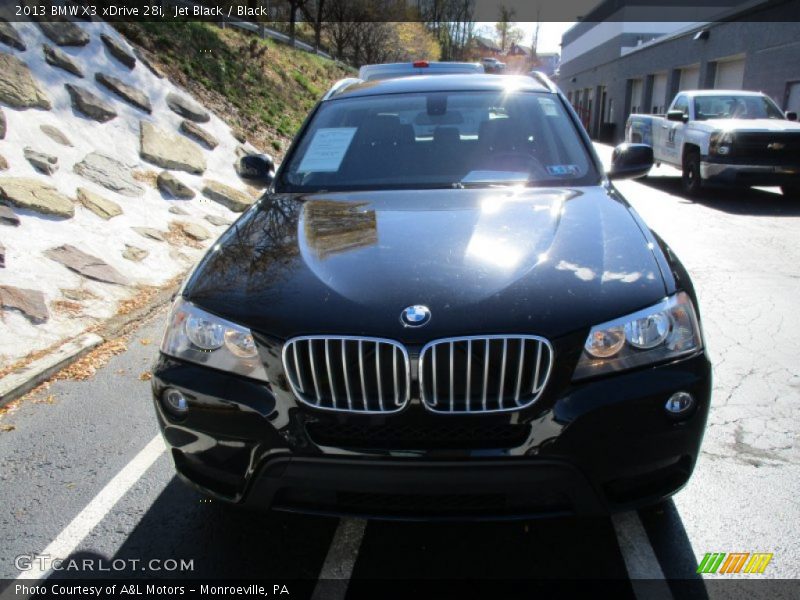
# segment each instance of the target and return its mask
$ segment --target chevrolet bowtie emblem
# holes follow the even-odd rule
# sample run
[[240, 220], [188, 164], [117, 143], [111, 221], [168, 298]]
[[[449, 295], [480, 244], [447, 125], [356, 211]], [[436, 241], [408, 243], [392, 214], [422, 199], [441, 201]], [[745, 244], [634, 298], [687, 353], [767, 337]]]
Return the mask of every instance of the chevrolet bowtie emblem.
[[785, 144], [776, 142], [767, 145], [767, 148], [773, 150], [782, 150], [785, 146]]

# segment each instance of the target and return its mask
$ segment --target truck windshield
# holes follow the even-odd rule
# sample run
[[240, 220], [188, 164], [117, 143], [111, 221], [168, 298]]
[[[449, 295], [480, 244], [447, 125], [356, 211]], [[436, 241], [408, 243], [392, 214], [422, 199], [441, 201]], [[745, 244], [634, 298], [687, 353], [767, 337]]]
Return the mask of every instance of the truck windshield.
[[784, 119], [784, 115], [768, 97], [755, 96], [713, 95], [715, 96], [700, 96], [695, 98], [695, 120], [722, 119]]
[[599, 175], [574, 125], [556, 95], [534, 92], [475, 91], [396, 94], [331, 100], [322, 104], [291, 155], [277, 184], [277, 191], [298, 192], [370, 189], [400, 189], [511, 185], [587, 185], [599, 182]]

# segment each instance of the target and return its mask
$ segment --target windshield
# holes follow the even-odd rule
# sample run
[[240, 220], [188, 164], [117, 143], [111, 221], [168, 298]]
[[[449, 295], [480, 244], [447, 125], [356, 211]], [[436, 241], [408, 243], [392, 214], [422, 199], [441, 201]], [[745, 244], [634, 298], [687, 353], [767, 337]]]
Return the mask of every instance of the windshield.
[[558, 97], [548, 93], [482, 91], [397, 94], [334, 100], [322, 104], [286, 165], [278, 185], [278, 191], [315, 191], [371, 189], [433, 188], [489, 185], [584, 185], [597, 183], [599, 177], [574, 125], [564, 110]]
[[695, 120], [722, 119], [784, 119], [784, 115], [770, 99], [762, 96], [748, 96], [716, 95], [695, 97]]

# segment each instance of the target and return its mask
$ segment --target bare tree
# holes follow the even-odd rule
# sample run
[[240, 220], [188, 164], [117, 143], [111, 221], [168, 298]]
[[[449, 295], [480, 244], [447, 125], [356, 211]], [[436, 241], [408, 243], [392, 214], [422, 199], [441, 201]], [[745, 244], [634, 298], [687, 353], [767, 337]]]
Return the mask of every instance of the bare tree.
[[289, 36], [291, 45], [294, 45], [295, 39], [295, 31], [297, 11], [306, 4], [306, 0], [287, 0], [289, 7]]
[[326, 0], [325, 7], [323, 29], [333, 48], [334, 56], [340, 60], [345, 60], [355, 40], [358, 23], [363, 8], [358, 1], [354, 2], [350, 0]]
[[515, 13], [514, 8], [510, 9], [504, 5], [499, 6], [499, 18], [495, 25], [500, 43], [500, 47], [503, 52], [506, 52], [511, 44], [516, 42], [511, 42], [510, 37], [513, 37], [514, 24], [513, 20]]
[[467, 48], [474, 31], [474, 22], [475, 0], [417, 0], [416, 10], [419, 18], [423, 21], [439, 42], [442, 60], [463, 59]]
[[323, 27], [323, 16], [325, 13], [326, 4], [325, 0], [313, 0], [313, 2], [304, 2], [300, 8], [305, 20], [313, 24], [314, 34], [314, 46], [315, 50], [319, 50], [321, 46], [321, 38]]

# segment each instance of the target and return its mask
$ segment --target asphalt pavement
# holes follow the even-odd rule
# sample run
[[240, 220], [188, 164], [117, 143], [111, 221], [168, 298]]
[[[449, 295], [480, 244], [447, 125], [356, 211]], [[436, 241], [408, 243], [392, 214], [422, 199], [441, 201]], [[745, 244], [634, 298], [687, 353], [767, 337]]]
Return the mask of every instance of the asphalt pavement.
[[[800, 372], [797, 346], [800, 329], [800, 204], [785, 199], [775, 190], [711, 190], [695, 201], [681, 196], [677, 171], [662, 166], [644, 180], [619, 182], [618, 187], [653, 229], [670, 244], [690, 272], [698, 292], [707, 343], [714, 366], [712, 409], [702, 454], [690, 484], [671, 501], [655, 508], [618, 517], [465, 524], [398, 523], [233, 510], [205, 499], [179, 482], [159, 438], [146, 375], [156, 354], [165, 315], [163, 311], [131, 334], [126, 349], [86, 381], [59, 381], [0, 418], [0, 580], [47, 576], [46, 564], [27, 569], [31, 556], [52, 551], [116, 566], [114, 577], [305, 579], [338, 579], [335, 585], [317, 585], [315, 599], [355, 598], [375, 579], [468, 580], [612, 579], [624, 582], [619, 597], [711, 597], [731, 594], [694, 572], [706, 552], [768, 552], [774, 555], [762, 578], [800, 578], [800, 443]], [[655, 580], [657, 586], [644, 589], [629, 577]], [[172, 569], [168, 559], [188, 561], [191, 567]], [[598, 150], [607, 160], [611, 148], [598, 145]], [[670, 580], [669, 587], [657, 585], [662, 576]]]

